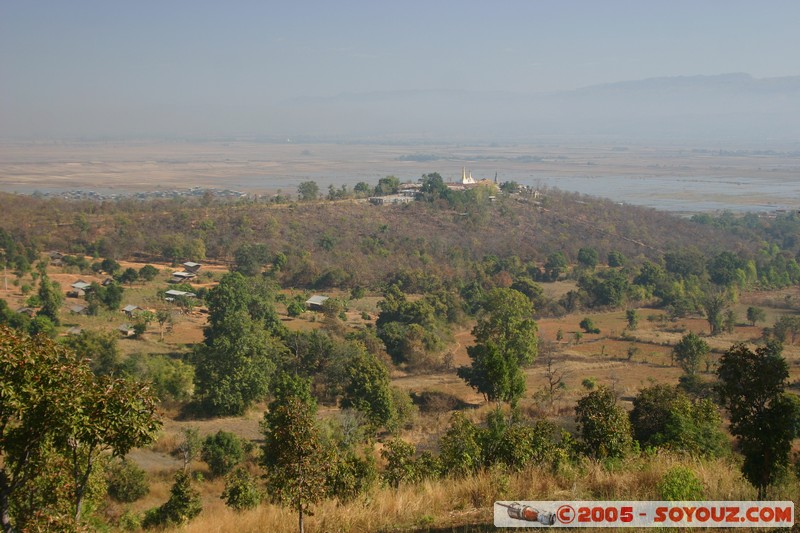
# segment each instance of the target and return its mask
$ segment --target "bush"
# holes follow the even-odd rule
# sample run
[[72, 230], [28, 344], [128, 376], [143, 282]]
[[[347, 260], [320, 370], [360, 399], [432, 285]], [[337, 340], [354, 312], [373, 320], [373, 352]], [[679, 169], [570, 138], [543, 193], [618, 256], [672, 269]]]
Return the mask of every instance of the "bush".
[[306, 311], [306, 307], [304, 303], [297, 300], [292, 300], [287, 306], [287, 312], [288, 316], [292, 317], [296, 317], [302, 315]]
[[397, 388], [391, 387], [392, 403], [395, 411], [393, 418], [388, 425], [394, 430], [407, 429], [411, 428], [417, 415], [418, 409], [407, 392]]
[[241, 439], [232, 433], [220, 430], [214, 435], [209, 435], [205, 440], [202, 446], [201, 458], [209, 465], [212, 476], [216, 477], [228, 474], [244, 457], [244, 449]]
[[[326, 485], [327, 493], [335, 496], [341, 502], [350, 501], [369, 490], [377, 480], [377, 471], [375, 461], [372, 455], [368, 453], [362, 458], [354, 452], [352, 448], [341, 451], [337, 449], [333, 450], [332, 458], [330, 462], [331, 467], [326, 476]], [[414, 471], [411, 477], [415, 477], [416, 471]]]
[[147, 511], [141, 526], [146, 529], [169, 525], [183, 525], [198, 515], [202, 510], [202, 504], [199, 492], [191, 486], [191, 478], [185, 471], [179, 471], [176, 475], [169, 500], [159, 507]]
[[255, 508], [259, 504], [262, 499], [262, 493], [258, 488], [256, 480], [244, 467], [239, 467], [234, 470], [226, 477], [224, 490], [221, 496], [226, 505], [238, 511]]
[[412, 482], [416, 480], [415, 464], [414, 457], [416, 451], [414, 445], [397, 438], [387, 442], [381, 451], [381, 455], [387, 462], [383, 475], [384, 479], [390, 487], [397, 488], [401, 482]]
[[441, 467], [444, 473], [456, 475], [466, 475], [477, 471], [481, 465], [482, 449], [481, 443], [482, 439], [482, 430], [469, 420], [461, 413], [455, 413], [452, 417], [450, 426], [439, 441]]
[[114, 499], [120, 502], [127, 503], [133, 502], [143, 497], [149, 493], [149, 488], [146, 472], [134, 463], [124, 459], [110, 467], [108, 478], [108, 494]]
[[676, 466], [667, 471], [662, 478], [657, 487], [662, 500], [675, 501], [695, 501], [704, 499], [704, 488], [701, 481], [690, 469], [680, 466]]
[[579, 325], [586, 333], [593, 334], [600, 334], [600, 329], [595, 326], [593, 322], [590, 318], [586, 317], [581, 321]]
[[631, 425], [625, 410], [618, 406], [613, 391], [602, 385], [579, 400], [576, 409], [576, 422], [588, 455], [598, 459], [623, 457], [631, 448], [633, 443]]

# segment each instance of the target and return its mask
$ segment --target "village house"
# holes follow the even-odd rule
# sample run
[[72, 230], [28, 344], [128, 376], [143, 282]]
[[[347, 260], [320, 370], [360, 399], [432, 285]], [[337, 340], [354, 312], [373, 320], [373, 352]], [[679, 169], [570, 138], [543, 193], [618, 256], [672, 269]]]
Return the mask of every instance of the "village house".
[[196, 274], [201, 267], [202, 265], [198, 263], [194, 262], [186, 262], [181, 265], [184, 267], [184, 271], [188, 273]]
[[321, 310], [323, 303], [330, 298], [328, 296], [318, 295], [312, 295], [305, 303], [308, 309], [313, 310]]
[[169, 281], [169, 283], [184, 283], [189, 282], [196, 277], [196, 274], [190, 272], [182, 271], [172, 272], [172, 277]]
[[194, 293], [185, 291], [173, 290], [168, 290], [164, 292], [165, 297], [165, 301], [174, 302], [175, 298], [188, 297], [194, 297], [197, 295]]
[[69, 311], [71, 314], [84, 315], [88, 314], [88, 307], [83, 305], [77, 304], [69, 307]]

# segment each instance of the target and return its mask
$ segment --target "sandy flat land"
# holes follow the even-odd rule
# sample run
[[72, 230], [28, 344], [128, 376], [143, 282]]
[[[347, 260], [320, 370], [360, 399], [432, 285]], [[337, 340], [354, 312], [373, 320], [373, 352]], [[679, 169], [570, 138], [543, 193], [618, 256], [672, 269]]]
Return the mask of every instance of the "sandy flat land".
[[534, 186], [548, 186], [611, 197], [622, 201], [674, 210], [710, 210], [724, 208], [789, 209], [800, 208], [800, 152], [721, 152], [716, 148], [619, 146], [607, 145], [585, 146], [534, 145], [493, 146], [423, 145], [256, 143], [258, 142], [155, 143], [138, 142], [0, 143], [0, 191], [27, 193], [90, 189], [103, 193], [124, 193], [205, 187], [237, 190], [250, 193], [292, 192], [300, 181], [315, 180], [324, 191], [330, 185], [353, 184], [363, 180], [374, 185], [381, 176], [394, 175], [403, 180], [415, 180], [427, 172], [439, 172], [447, 180], [460, 180], [462, 166], [470, 169], [474, 177], [512, 181]]

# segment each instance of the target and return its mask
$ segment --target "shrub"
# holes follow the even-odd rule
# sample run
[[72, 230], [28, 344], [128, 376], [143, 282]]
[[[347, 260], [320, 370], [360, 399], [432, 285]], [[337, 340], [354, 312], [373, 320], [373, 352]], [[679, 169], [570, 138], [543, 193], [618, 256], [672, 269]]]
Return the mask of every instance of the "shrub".
[[461, 413], [455, 413], [451, 419], [451, 425], [439, 441], [441, 467], [445, 473], [457, 475], [465, 475], [477, 471], [481, 464], [482, 450], [481, 442], [482, 438], [482, 430], [469, 420]]
[[211, 474], [215, 477], [222, 476], [230, 472], [244, 457], [244, 449], [240, 438], [232, 433], [220, 430], [216, 434], [207, 436], [202, 446], [201, 459], [206, 462], [209, 466]]
[[226, 505], [238, 511], [255, 508], [259, 504], [262, 499], [262, 493], [258, 488], [256, 480], [244, 467], [239, 467], [234, 470], [226, 477], [224, 490], [221, 496]]
[[579, 400], [576, 409], [576, 421], [588, 455], [597, 458], [616, 458], [624, 456], [632, 447], [631, 425], [626, 412], [616, 404], [616, 398], [613, 391], [602, 385]]
[[183, 525], [198, 515], [203, 510], [199, 491], [191, 486], [191, 478], [185, 471], [179, 471], [176, 475], [169, 500], [159, 507], [147, 511], [141, 526], [146, 529], [168, 525]]
[[[377, 481], [377, 471], [375, 461], [371, 454], [366, 454], [363, 458], [356, 454], [351, 447], [343, 451], [333, 450], [330, 468], [326, 476], [326, 485], [327, 493], [335, 496], [341, 502], [350, 501], [367, 491]], [[403, 477], [397, 480], [409, 479], [416, 476], [412, 475], [407, 478]]]
[[702, 500], [704, 496], [704, 488], [699, 478], [688, 468], [681, 466], [676, 466], [667, 471], [662, 478], [657, 487], [660, 495], [663, 500], [674, 501], [691, 501]]
[[581, 321], [579, 325], [586, 333], [593, 334], [600, 334], [600, 329], [595, 326], [593, 322], [590, 318], [586, 317]]
[[149, 488], [146, 472], [134, 463], [125, 459], [112, 465], [109, 471], [108, 480], [108, 494], [117, 501], [125, 503], [131, 503], [141, 498], [149, 493]]
[[292, 317], [296, 317], [302, 315], [306, 311], [306, 307], [304, 303], [297, 300], [292, 300], [287, 306], [287, 312], [288, 316]]
[[415, 460], [414, 462], [415, 449], [414, 445], [397, 438], [387, 441], [380, 455], [387, 461], [386, 467], [383, 474], [383, 478], [390, 487], [397, 488], [401, 482], [412, 482], [416, 480], [415, 469]]

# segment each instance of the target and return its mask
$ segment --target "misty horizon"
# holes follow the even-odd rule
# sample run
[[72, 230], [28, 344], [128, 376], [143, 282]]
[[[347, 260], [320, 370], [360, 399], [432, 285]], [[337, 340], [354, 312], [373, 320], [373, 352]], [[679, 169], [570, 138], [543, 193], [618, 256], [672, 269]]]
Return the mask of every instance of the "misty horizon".
[[380, 4], [353, 0], [335, 4], [314, 2], [298, 5], [242, 2], [224, 6], [209, 2], [127, 5], [78, 0], [74, 2], [5, 3], [0, 10], [0, 139], [147, 139], [247, 137], [274, 140], [305, 137], [315, 141], [476, 142], [515, 142], [550, 138], [672, 141], [791, 142], [800, 138], [800, 82], [795, 53], [800, 43], [794, 22], [800, 15], [800, 4], [788, 1], [769, 3], [769, 9], [744, 1], [676, 2], [646, 5], [620, 0], [605, 2], [459, 2]]

